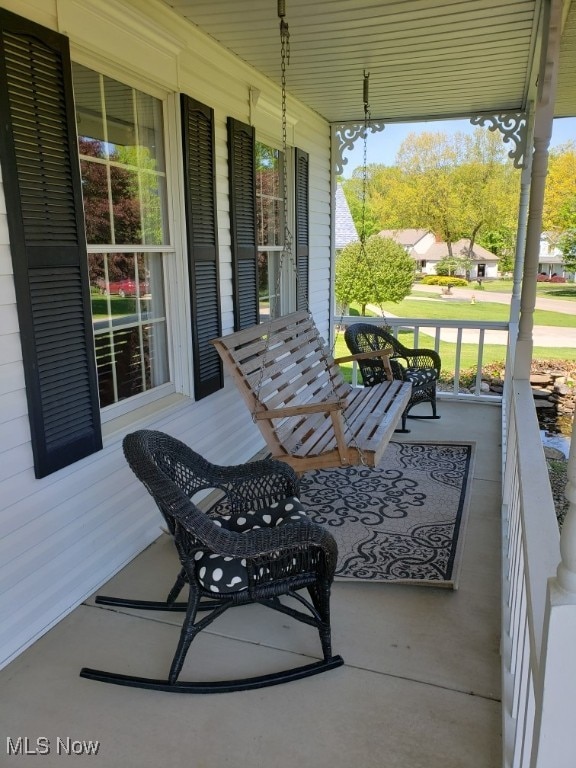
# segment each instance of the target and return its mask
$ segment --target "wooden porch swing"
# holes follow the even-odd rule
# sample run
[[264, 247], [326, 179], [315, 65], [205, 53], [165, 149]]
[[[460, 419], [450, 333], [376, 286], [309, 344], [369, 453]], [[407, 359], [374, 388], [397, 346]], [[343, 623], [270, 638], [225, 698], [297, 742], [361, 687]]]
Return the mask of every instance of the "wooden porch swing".
[[389, 350], [381, 352], [390, 378], [374, 387], [354, 388], [345, 381], [337, 363], [376, 356], [374, 351], [334, 359], [325, 345], [309, 313], [304, 310], [281, 317], [266, 324], [254, 326], [212, 341], [250, 410], [274, 458], [282, 460], [299, 472], [322, 468], [361, 464], [372, 466], [378, 464], [410, 398], [412, 385], [393, 379], [388, 359]]
[[[299, 472], [322, 468], [360, 464], [375, 466], [379, 461], [410, 399], [412, 385], [394, 379], [388, 358], [390, 350], [355, 354], [335, 360], [321, 337], [308, 308], [236, 332], [212, 341], [244, 399], [274, 458], [282, 460]], [[337, 364], [377, 356], [383, 357], [387, 380], [373, 387], [353, 388], [344, 379]], [[289, 33], [285, 18], [284, 0], [278, 0], [278, 14], [280, 18], [282, 89], [282, 125], [284, 158], [287, 152], [286, 127], [286, 66], [288, 57]], [[277, 275], [279, 284], [283, 256], [292, 257], [290, 232], [287, 226], [287, 190], [286, 163], [283, 169], [284, 213], [284, 246]], [[365, 144], [363, 164], [366, 168], [366, 140], [369, 118], [368, 93], [368, 75], [364, 73]], [[364, 230], [360, 240], [364, 246]], [[299, 271], [294, 267], [297, 282]]]

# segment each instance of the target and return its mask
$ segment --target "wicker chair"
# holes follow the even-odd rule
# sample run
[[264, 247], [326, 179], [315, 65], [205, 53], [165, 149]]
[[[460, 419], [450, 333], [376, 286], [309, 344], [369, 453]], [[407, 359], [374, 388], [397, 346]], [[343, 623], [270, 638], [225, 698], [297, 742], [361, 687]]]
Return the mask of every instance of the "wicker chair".
[[[381, 327], [366, 323], [355, 323], [345, 329], [345, 341], [351, 353], [356, 354], [372, 350], [391, 349], [390, 362], [394, 378], [412, 383], [412, 395], [402, 417], [402, 427], [398, 432], [410, 432], [406, 428], [406, 420], [412, 408], [419, 403], [430, 403], [432, 408], [432, 416], [411, 414], [411, 418], [438, 418], [436, 404], [436, 383], [440, 375], [441, 361], [437, 352], [430, 349], [410, 349], [404, 346], [393, 334]], [[381, 382], [386, 378], [381, 359], [376, 358], [358, 361], [364, 386], [372, 386]]]
[[[306, 516], [298, 500], [299, 482], [296, 474], [287, 464], [270, 459], [229, 467], [211, 464], [183, 443], [162, 432], [143, 430], [125, 436], [124, 452], [129, 465], [156, 501], [174, 538], [182, 569], [165, 603], [98, 597], [97, 603], [117, 606], [186, 611], [179, 641], [167, 680], [148, 679], [84, 668], [81, 677], [131, 686], [169, 691], [201, 693], [246, 690], [302, 678], [342, 665], [342, 657], [332, 655], [329, 599], [337, 558], [337, 546], [331, 534]], [[319, 632], [323, 657], [321, 661], [286, 671], [241, 680], [208, 682], [183, 682], [177, 681], [193, 638], [230, 607], [253, 603], [262, 604], [315, 627]], [[281, 595], [295, 598], [307, 611], [299, 610], [280, 601]], [[186, 583], [189, 589], [188, 603], [175, 603], [176, 597]], [[205, 511], [190, 499], [203, 491]], [[210, 612], [197, 620], [197, 612], [205, 610]], [[303, 588], [309, 592], [307, 598], [300, 593]]]

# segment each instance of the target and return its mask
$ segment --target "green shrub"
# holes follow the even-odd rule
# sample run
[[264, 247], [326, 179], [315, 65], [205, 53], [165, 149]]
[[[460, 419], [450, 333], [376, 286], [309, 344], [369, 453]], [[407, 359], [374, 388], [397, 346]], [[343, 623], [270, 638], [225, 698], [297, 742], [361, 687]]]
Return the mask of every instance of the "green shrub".
[[428, 275], [422, 278], [422, 284], [445, 286], [446, 287], [468, 287], [468, 282], [465, 278], [461, 278], [452, 276]]

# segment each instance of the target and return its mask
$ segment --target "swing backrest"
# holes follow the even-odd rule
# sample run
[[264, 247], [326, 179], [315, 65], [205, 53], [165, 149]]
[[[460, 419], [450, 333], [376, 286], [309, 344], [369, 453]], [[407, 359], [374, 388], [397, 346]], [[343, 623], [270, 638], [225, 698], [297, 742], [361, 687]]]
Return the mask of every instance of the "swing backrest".
[[228, 370], [232, 375], [250, 410], [254, 414], [264, 410], [277, 410], [285, 407], [302, 406], [327, 400], [345, 400], [350, 391], [350, 385], [346, 382], [308, 312], [299, 311], [268, 322], [239, 331], [213, 341]]

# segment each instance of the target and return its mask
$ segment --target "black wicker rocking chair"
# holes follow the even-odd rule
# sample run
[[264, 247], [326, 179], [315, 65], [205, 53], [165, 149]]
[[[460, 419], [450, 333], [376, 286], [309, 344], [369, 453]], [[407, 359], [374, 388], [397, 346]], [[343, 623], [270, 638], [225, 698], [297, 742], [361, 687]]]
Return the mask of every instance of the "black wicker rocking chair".
[[[395, 431], [406, 433], [410, 431], [406, 429], [406, 420], [412, 408], [419, 403], [430, 403], [432, 408], [432, 416], [410, 414], [410, 418], [438, 419], [436, 403], [436, 383], [440, 376], [441, 368], [441, 361], [437, 351], [430, 349], [408, 349], [391, 333], [382, 327], [366, 323], [355, 323], [345, 329], [345, 341], [351, 353], [356, 354], [377, 350], [392, 349], [389, 359], [394, 378], [412, 383], [412, 394], [402, 416], [402, 428]], [[386, 377], [381, 358], [358, 360], [364, 386], [373, 386], [382, 382]]]
[[[80, 675], [85, 678], [140, 688], [188, 693], [228, 692], [258, 688], [304, 678], [343, 665], [342, 657], [332, 655], [329, 599], [337, 558], [336, 543], [329, 532], [306, 516], [298, 500], [299, 482], [295, 471], [285, 463], [270, 459], [234, 466], [219, 466], [210, 463], [180, 441], [162, 432], [143, 430], [125, 436], [124, 452], [129, 465], [154, 498], [174, 538], [182, 568], [166, 602], [128, 600], [99, 596], [95, 602], [105, 605], [186, 612], [178, 644], [167, 680], [151, 679], [82, 668]], [[253, 603], [263, 604], [314, 627], [319, 631], [323, 657], [320, 661], [281, 672], [243, 679], [208, 682], [182, 682], [178, 680], [188, 649], [195, 636], [231, 607]], [[202, 491], [212, 501], [207, 512], [201, 510], [190, 498]], [[295, 598], [307, 611], [297, 609], [280, 601], [281, 596]], [[189, 589], [188, 601], [177, 603], [176, 598], [186, 584]], [[198, 620], [199, 611], [210, 611]], [[307, 598], [299, 593], [307, 588]]]

